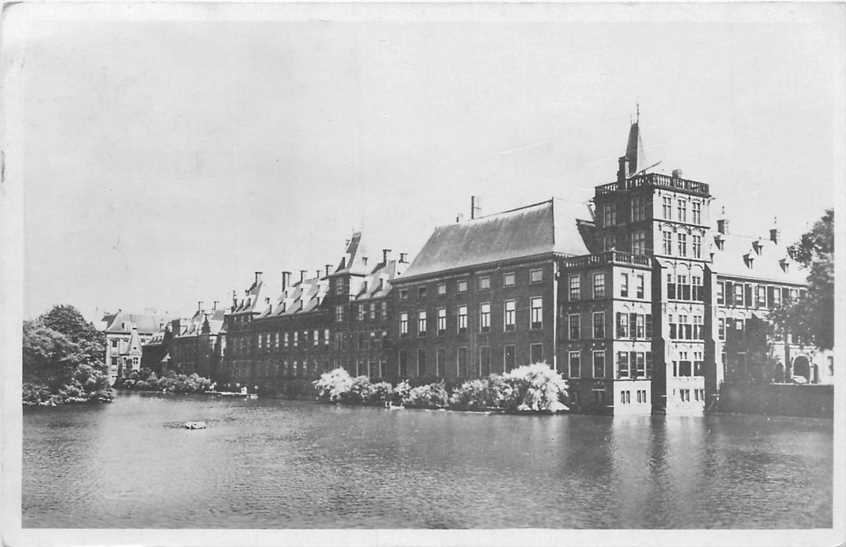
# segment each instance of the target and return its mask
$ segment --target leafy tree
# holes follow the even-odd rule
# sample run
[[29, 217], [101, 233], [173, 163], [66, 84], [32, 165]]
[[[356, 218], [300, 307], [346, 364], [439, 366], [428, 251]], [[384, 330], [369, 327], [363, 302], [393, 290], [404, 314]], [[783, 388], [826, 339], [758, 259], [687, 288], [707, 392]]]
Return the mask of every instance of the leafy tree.
[[832, 349], [834, 340], [834, 212], [831, 208], [813, 226], [810, 231], [802, 235], [799, 241], [787, 248], [791, 258], [808, 269], [808, 291], [806, 296], [793, 301], [785, 302], [771, 314], [771, 319], [778, 328], [813, 342], [822, 349]]

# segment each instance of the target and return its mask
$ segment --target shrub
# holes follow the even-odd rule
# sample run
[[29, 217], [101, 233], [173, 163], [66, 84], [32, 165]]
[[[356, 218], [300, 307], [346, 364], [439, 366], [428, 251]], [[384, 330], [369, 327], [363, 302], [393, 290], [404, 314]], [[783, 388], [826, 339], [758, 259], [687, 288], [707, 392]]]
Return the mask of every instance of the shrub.
[[502, 378], [503, 382], [513, 390], [503, 398], [505, 402], [504, 406], [507, 410], [525, 412], [559, 412], [569, 409], [563, 402], [567, 397], [567, 382], [559, 374], [544, 363], [537, 363], [516, 368], [504, 374]]
[[391, 400], [393, 393], [393, 387], [389, 382], [381, 381], [383, 382], [378, 382], [371, 385], [371, 393], [370, 400], [375, 402], [380, 401], [382, 402]]
[[427, 408], [446, 408], [449, 404], [449, 395], [443, 382], [440, 382], [411, 388], [402, 399], [403, 404], [410, 407]]
[[352, 386], [353, 381], [348, 372], [342, 368], [337, 368], [322, 374], [317, 380], [312, 382], [315, 388], [318, 399], [334, 402], [339, 402], [345, 394], [349, 392]]
[[346, 393], [341, 393], [341, 399], [345, 402], [360, 404], [366, 403], [370, 400], [372, 393], [372, 386], [368, 377], [364, 375], [352, 378], [349, 389]]
[[485, 378], [483, 379], [475, 379], [464, 382], [462, 385], [454, 389], [449, 399], [450, 405], [458, 409], [479, 410], [492, 407], [489, 379]]
[[412, 387], [407, 380], [403, 380], [396, 385], [393, 390], [393, 401], [397, 403], [401, 403], [407, 399]]

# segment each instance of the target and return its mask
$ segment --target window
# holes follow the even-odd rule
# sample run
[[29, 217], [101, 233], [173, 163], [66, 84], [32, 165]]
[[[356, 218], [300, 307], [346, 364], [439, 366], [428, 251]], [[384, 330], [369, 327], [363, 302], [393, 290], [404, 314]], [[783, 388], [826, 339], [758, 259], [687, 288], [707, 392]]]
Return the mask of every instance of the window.
[[646, 372], [645, 367], [645, 357], [643, 352], [632, 352], [632, 360], [634, 361], [635, 373], [637, 377], [644, 377]]
[[580, 340], [580, 314], [571, 314], [568, 316], [569, 334], [569, 340]]
[[694, 376], [703, 376], [703, 352], [694, 352], [693, 373]]
[[446, 295], [447, 291], [447, 286], [445, 282], [439, 282], [437, 286], [437, 294], [441, 296]]
[[505, 345], [504, 348], [504, 371], [507, 372], [515, 368], [516, 350], [515, 345]]
[[663, 255], [672, 255], [672, 236], [671, 232], [665, 231], [662, 233], [663, 239]]
[[692, 201], [692, 222], [695, 224], [701, 224], [701, 209], [702, 203], [698, 201]]
[[387, 301], [383, 301], [382, 303], [381, 301], [381, 319], [384, 320], [388, 319], [388, 312]]
[[440, 348], [436, 350], [436, 354], [435, 369], [434, 373], [436, 377], [442, 376], [444, 373], [444, 367], [446, 359], [445, 352], [444, 348]]
[[357, 307], [357, 320], [359, 321], [363, 321], [365, 317], [365, 305], [361, 304], [360, 303]]
[[318, 329], [314, 329], [313, 332], [313, 345], [318, 347], [320, 339], [320, 334]]
[[605, 312], [593, 312], [593, 339], [600, 339], [605, 338]]
[[491, 351], [489, 346], [481, 346], [479, 349], [479, 373], [480, 377], [485, 377], [490, 375]]
[[466, 279], [462, 279], [457, 281], [457, 292], [460, 293], [466, 293], [468, 289], [468, 282]]
[[543, 363], [543, 344], [532, 344], [529, 348], [529, 357], [532, 363]]
[[687, 275], [679, 275], [677, 279], [678, 279], [677, 297], [681, 300], [690, 300], [690, 286], [687, 281]]
[[647, 200], [643, 198], [636, 197], [631, 200], [631, 218], [633, 222], [644, 220], [647, 218]]
[[408, 336], [408, 313], [402, 312], [400, 315], [400, 336]]
[[676, 299], [676, 285], [673, 279], [673, 274], [668, 272], [667, 277], [667, 295], [668, 299]]
[[344, 283], [342, 279], [338, 279], [336, 280], [335, 291], [336, 295], [343, 295], [344, 293]]
[[569, 352], [569, 378], [579, 378], [581, 375], [580, 352], [576, 351], [571, 351], [573, 352]]
[[468, 315], [468, 309], [466, 305], [462, 306], [459, 306], [457, 315], [458, 319], [457, 323], [459, 335], [467, 331]]
[[329, 346], [330, 342], [330, 330], [328, 329], [324, 329], [324, 344], [325, 346]]
[[692, 275], [692, 283], [693, 299], [697, 301], [704, 301], [704, 291], [702, 283], [702, 277], [699, 275]]
[[488, 276], [483, 276], [478, 278], [478, 286], [479, 290], [486, 290], [490, 288], [490, 277]]
[[530, 282], [533, 283], [537, 283], [542, 282], [543, 278], [543, 270], [541, 269], [530, 270]]
[[605, 378], [605, 351], [593, 351], [593, 378]]
[[515, 301], [511, 300], [504, 303], [504, 331], [511, 331], [515, 330], [516, 318], [516, 305]]
[[374, 320], [376, 319], [376, 304], [374, 303], [370, 303], [369, 306], [369, 319]]
[[620, 293], [621, 297], [628, 297], [629, 289], [629, 277], [627, 273], [621, 273]]
[[344, 318], [344, 306], [342, 305], [336, 305], [335, 310], [335, 316], [336, 322], [342, 322]]
[[779, 307], [781, 304], [781, 292], [779, 288], [775, 288], [772, 295], [771, 301], [771, 305], [774, 307]]
[[408, 362], [407, 353], [404, 349], [399, 352], [398, 367], [399, 365], [399, 374], [401, 378], [408, 378], [407, 365], [407, 360]]
[[541, 329], [543, 322], [543, 301], [542, 297], [533, 297], [531, 300], [531, 323], [530, 325], [532, 329]]
[[662, 198], [662, 215], [664, 219], [672, 219], [672, 201], [670, 196], [666, 196]]
[[482, 303], [480, 306], [480, 310], [479, 314], [480, 320], [480, 332], [489, 332], [490, 328], [490, 303]]
[[437, 334], [442, 337], [446, 332], [447, 317], [445, 308], [440, 308], [437, 312]]
[[399, 292], [399, 296], [400, 300], [408, 300], [408, 290], [406, 289], [400, 289]]
[[603, 237], [603, 251], [610, 251], [615, 249], [616, 245], [616, 239], [614, 235], [607, 235]]
[[625, 378], [629, 377], [629, 356], [628, 352], [622, 351], [617, 352], [617, 378]]
[[735, 305], [743, 305], [744, 294], [743, 293], [743, 285], [739, 284], [734, 284], [734, 290], [735, 294], [734, 297], [734, 301]]
[[580, 276], [577, 274], [569, 276], [569, 300], [580, 300]]
[[[647, 351], [645, 354], [645, 376], [652, 378], [652, 352]], [[645, 400], [644, 398], [644, 402], [646, 402]]]
[[678, 199], [678, 220], [681, 222], [687, 222], [686, 212], [687, 214], [687, 203], [685, 199]]
[[726, 340], [726, 323], [725, 318], [720, 317], [718, 320], [718, 340]]
[[298, 331], [294, 331], [293, 335], [293, 346], [296, 347], [298, 346], [299, 342], [299, 333]]
[[683, 257], [687, 255], [687, 245], [686, 234], [682, 233], [677, 234], [678, 240], [678, 254]]
[[645, 288], [645, 282], [643, 274], [637, 274], [636, 279], [637, 279], [636, 292], [636, 298], [640, 299], [644, 298]]
[[284, 332], [283, 335], [283, 344], [284, 348], [288, 348], [289, 346], [289, 334], [288, 332]]
[[642, 255], [646, 253], [646, 235], [645, 231], [637, 231], [632, 234], [632, 243], [631, 247], [632, 251], [632, 254], [638, 255]]
[[697, 235], [692, 235], [692, 242], [693, 258], [701, 258], [701, 236]]
[[605, 297], [605, 274], [602, 272], [596, 272], [593, 276], [593, 297], [596, 299]]
[[630, 390], [623, 390], [621, 391], [620, 392], [620, 403], [623, 404], [629, 404], [630, 402]]
[[629, 335], [629, 315], [625, 313], [617, 312], [616, 321], [617, 338], [627, 338]]
[[645, 330], [644, 315], [638, 313], [635, 317], [635, 322], [634, 337], [640, 339], [644, 338]]
[[645, 320], [644, 318], [645, 326], [645, 338], [650, 338], [653, 336], [652, 329], [652, 314], [645, 314]]
[[426, 336], [427, 332], [427, 311], [418, 311], [418, 325], [417, 334], [421, 337]]
[[117, 348], [118, 346], [118, 339], [114, 338], [111, 341], [111, 347], [113, 348]]
[[699, 340], [704, 339], [703, 319], [701, 315], [693, 315], [693, 339]]
[[608, 204], [604, 206], [603, 211], [604, 216], [603, 219], [603, 226], [612, 226], [616, 224], [616, 206], [613, 204]]
[[425, 376], [426, 372], [426, 354], [424, 349], [418, 349], [417, 356], [417, 376]]
[[725, 304], [725, 282], [717, 282], [717, 294], [716, 296], [717, 304]]
[[756, 306], [759, 307], [766, 307], [766, 286], [762, 285], [758, 285], [756, 291], [757, 291]]
[[468, 351], [466, 347], [459, 347], [457, 353], [457, 358], [456, 362], [457, 370], [457, 374], [459, 378], [467, 378]]
[[511, 287], [515, 285], [515, 283], [516, 277], [514, 272], [508, 272], [503, 275], [503, 286], [506, 287]]
[[426, 287], [418, 287], [417, 293], [418, 300], [420, 300], [425, 299], [427, 292], [427, 291]]

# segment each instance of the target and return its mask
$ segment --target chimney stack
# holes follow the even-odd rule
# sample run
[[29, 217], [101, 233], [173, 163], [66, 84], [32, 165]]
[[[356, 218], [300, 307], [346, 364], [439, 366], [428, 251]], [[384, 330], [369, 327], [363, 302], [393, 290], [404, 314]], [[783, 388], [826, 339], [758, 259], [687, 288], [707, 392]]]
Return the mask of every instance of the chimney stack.
[[282, 274], [282, 292], [286, 291], [290, 283], [290, 279], [291, 273], [290, 271], [283, 271]]
[[721, 214], [717, 221], [717, 231], [721, 234], [725, 235], [728, 234], [729, 227], [728, 224], [728, 220], [725, 214], [725, 207], [723, 206], [721, 210]]
[[255, 284], [257, 284], [261, 282], [262, 274], [262, 272], [258, 271], [256, 272], [255, 273]]
[[325, 264], [325, 276], [328, 277], [329, 277], [331, 268], [333, 266], [330, 264]]
[[623, 185], [626, 181], [628, 170], [628, 160], [627, 156], [621, 156], [618, 161], [618, 165], [617, 180], [618, 184]]
[[471, 194], [471, 217], [470, 215], [471, 220], [477, 218], [477, 213], [481, 213], [481, 201], [479, 197]]
[[319, 279], [321, 275], [321, 271], [322, 270], [318, 269], [316, 271], [316, 279]]
[[368, 257], [366, 256], [362, 256], [362, 262], [365, 267], [367, 265]]
[[387, 264], [390, 257], [391, 249], [382, 248], [382, 252], [383, 256], [383, 261], [381, 261], [385, 264]]
[[218, 301], [216, 300], [213, 301], [212, 311], [216, 311], [217, 305], [218, 305]]
[[777, 227], [777, 218], [774, 218], [773, 227], [769, 231], [769, 238], [774, 244], [778, 244], [779, 240], [779, 231]]
[[403, 263], [407, 263], [407, 253], [403, 252], [402, 251], [399, 255], [399, 262], [405, 264]]
[[203, 301], [198, 301], [198, 311], [202, 311], [203, 307]]
[[304, 277], [307, 270], [300, 270], [300, 276], [299, 280], [301, 284], [304, 280]]

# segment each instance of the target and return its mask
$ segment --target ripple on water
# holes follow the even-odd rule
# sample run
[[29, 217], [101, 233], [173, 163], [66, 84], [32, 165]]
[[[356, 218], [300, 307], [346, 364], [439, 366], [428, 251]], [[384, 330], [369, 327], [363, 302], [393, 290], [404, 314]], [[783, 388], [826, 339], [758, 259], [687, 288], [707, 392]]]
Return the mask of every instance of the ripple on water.
[[[716, 416], [682, 419], [667, 417], [624, 419], [595, 416], [532, 417], [334, 407], [308, 403], [120, 395], [112, 405], [66, 412], [61, 409], [24, 413], [23, 519], [26, 527], [220, 527], [275, 528], [353, 527], [369, 528], [638, 527], [831, 527], [832, 426], [826, 421], [764, 420], [760, 417]], [[197, 433], [181, 429], [184, 421], [205, 420], [210, 428]]]

